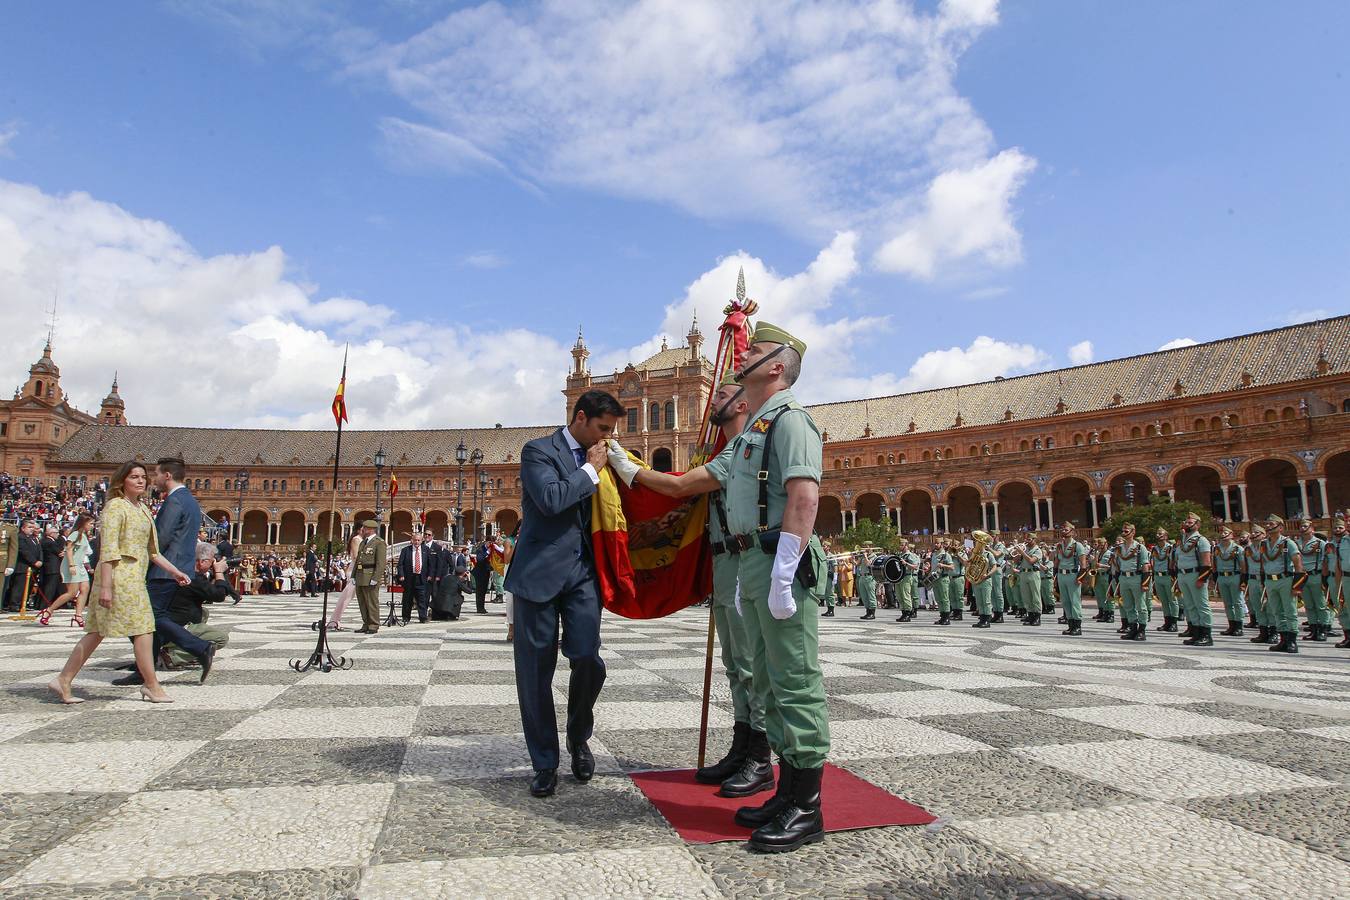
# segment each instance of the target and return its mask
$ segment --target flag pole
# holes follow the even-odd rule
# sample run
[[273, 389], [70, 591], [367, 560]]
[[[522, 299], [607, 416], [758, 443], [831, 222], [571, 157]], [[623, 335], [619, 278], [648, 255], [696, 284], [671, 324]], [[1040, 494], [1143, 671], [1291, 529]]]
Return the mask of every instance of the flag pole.
[[318, 639], [314, 650], [303, 666], [298, 659], [292, 660], [291, 667], [298, 672], [304, 672], [314, 667], [324, 672], [352, 668], [353, 662], [344, 656], [335, 658], [328, 644], [328, 605], [331, 582], [331, 566], [334, 522], [335, 518], [343, 423], [346, 419], [345, 404], [345, 380], [347, 364], [347, 349], [344, 347], [344, 361], [338, 394], [334, 401], [334, 413], [337, 425], [336, 443], [333, 459], [332, 487], [323, 580], [324, 586], [321, 618], [317, 622]]
[[[391, 470], [389, 486], [389, 522], [386, 532], [389, 546], [395, 543], [394, 524], [393, 526], [395, 501], [398, 489], [398, 483], [396, 471], [396, 467], [391, 466]], [[388, 614], [382, 623], [386, 627], [401, 626], [407, 624], [396, 614], [394, 596], [391, 586]]]

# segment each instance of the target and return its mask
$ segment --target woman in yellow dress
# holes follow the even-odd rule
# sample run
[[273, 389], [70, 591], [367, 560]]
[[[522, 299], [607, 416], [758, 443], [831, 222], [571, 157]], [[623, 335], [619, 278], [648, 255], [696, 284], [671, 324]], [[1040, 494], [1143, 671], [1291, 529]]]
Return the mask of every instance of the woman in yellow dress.
[[112, 478], [100, 525], [101, 551], [90, 593], [97, 600], [89, 605], [85, 634], [76, 645], [62, 671], [47, 687], [65, 704], [84, 702], [70, 693], [73, 680], [105, 637], [132, 637], [136, 664], [145, 683], [139, 690], [143, 700], [159, 703], [173, 702], [158, 682], [154, 668], [152, 645], [155, 622], [146, 587], [146, 573], [151, 562], [172, 575], [181, 586], [191, 580], [160, 553], [154, 523], [148, 507], [142, 503], [148, 481], [145, 465], [133, 461], [123, 464]]

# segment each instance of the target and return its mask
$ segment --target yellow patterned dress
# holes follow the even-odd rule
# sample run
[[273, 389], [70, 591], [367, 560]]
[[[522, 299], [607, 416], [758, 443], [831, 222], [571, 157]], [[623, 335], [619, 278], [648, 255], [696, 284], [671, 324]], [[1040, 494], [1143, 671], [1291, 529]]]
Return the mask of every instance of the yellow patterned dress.
[[87, 609], [86, 632], [99, 634], [105, 637], [126, 637], [149, 633], [155, 630], [154, 617], [146, 586], [146, 576], [152, 555], [158, 552], [157, 533], [148, 509], [118, 496], [109, 501], [103, 512], [100, 524], [100, 563], [113, 561], [113, 596], [111, 608], [105, 608], [98, 602], [103, 570], [101, 566], [96, 572]]

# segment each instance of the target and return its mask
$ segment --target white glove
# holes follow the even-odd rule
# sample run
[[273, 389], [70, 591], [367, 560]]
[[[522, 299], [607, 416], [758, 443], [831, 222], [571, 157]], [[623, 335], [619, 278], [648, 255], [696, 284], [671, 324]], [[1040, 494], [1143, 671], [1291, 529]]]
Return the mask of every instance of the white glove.
[[734, 606], [738, 616], [743, 616], [741, 605], [739, 582], [737, 582], [735, 590], [734, 601]]
[[627, 486], [631, 487], [634, 479], [641, 467], [632, 461], [625, 450], [613, 439], [608, 439], [607, 444], [608, 448], [607, 453], [608, 463], [615, 473]]
[[781, 620], [792, 617], [797, 609], [792, 593], [792, 585], [802, 550], [801, 537], [785, 532], [780, 534], [771, 575], [768, 599], [769, 609], [774, 618]]
[[8, 577], [12, 575], [14, 570], [12, 567], [9, 567], [4, 570], [4, 577]]

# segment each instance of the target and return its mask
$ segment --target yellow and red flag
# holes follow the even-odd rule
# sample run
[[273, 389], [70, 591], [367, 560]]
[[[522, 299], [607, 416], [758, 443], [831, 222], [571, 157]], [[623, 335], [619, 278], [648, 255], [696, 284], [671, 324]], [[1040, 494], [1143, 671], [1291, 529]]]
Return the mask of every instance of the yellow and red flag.
[[391, 470], [389, 489], [391, 499], [396, 498], [398, 491], [398, 479], [395, 471]]
[[345, 403], [345, 379], [347, 363], [346, 353], [344, 350], [344, 363], [340, 382], [332, 402], [332, 412], [339, 430], [343, 423], [349, 420]]

